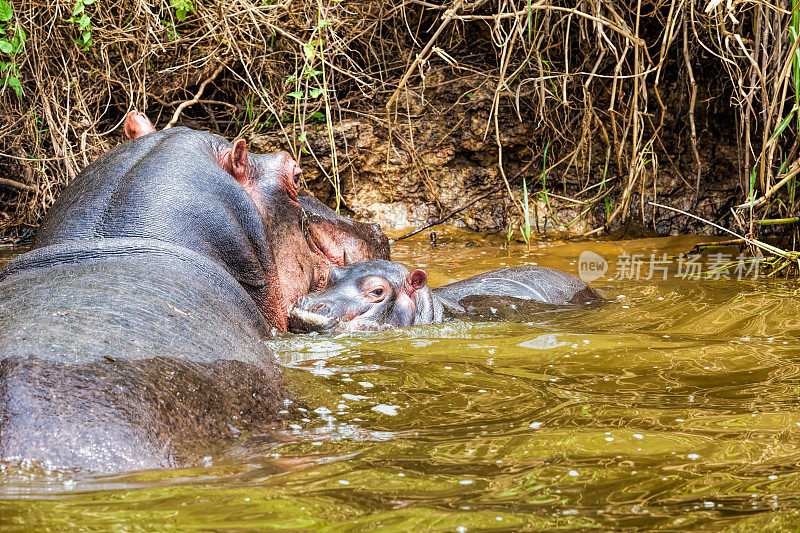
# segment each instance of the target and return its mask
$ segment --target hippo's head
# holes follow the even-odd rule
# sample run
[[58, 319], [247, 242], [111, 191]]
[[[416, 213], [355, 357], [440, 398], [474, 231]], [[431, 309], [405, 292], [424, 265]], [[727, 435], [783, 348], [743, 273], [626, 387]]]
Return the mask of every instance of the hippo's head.
[[260, 214], [267, 237], [272, 243], [271, 250], [280, 289], [283, 306], [281, 313], [286, 318], [293, 303], [302, 295], [327, 288], [332, 269], [354, 262], [389, 257], [388, 240], [378, 227], [345, 219], [310, 195], [299, 195], [301, 170], [287, 151], [267, 155], [247, 154], [244, 140], [240, 139], [220, 154], [221, 164], [244, 188], [253, 201]]
[[[218, 166], [236, 180], [253, 203], [247, 207], [235, 190], [218, 194], [227, 210], [240, 211], [227, 218], [237, 221], [237, 228], [229, 222], [214, 224], [211, 233], [221, 232], [206, 239], [214, 243], [207, 252], [223, 262], [231, 273], [248, 289], [270, 325], [285, 331], [289, 310], [297, 299], [309, 292], [326, 288], [332, 268], [356, 261], [389, 258], [388, 240], [377, 226], [348, 220], [312, 197], [299, 193], [301, 170], [288, 152], [269, 154], [249, 154], [244, 138], [231, 143], [219, 136], [186, 129], [187, 140], [174, 143], [183, 146], [210, 141], [211, 153]], [[126, 119], [125, 132], [129, 138], [150, 137], [155, 130], [145, 115], [133, 112]], [[211, 181], [215, 195], [220, 188]], [[254, 204], [257, 217], [249, 215]], [[220, 208], [215, 208], [214, 218]]]
[[423, 270], [417, 269], [410, 271], [399, 263], [383, 260], [370, 260], [333, 268], [325, 290], [301, 297], [291, 312], [289, 327], [294, 332], [318, 331], [331, 332], [383, 329], [429, 323], [434, 319], [433, 300], [427, 284], [427, 275]]

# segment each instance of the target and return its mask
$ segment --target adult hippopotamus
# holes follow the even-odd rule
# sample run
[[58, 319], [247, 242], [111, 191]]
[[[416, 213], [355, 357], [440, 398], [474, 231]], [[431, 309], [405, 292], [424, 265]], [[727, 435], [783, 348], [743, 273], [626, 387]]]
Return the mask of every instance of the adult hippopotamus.
[[331, 267], [355, 260], [388, 257], [388, 241], [377, 228], [348, 221], [313, 199], [298, 196], [298, 168], [289, 154], [248, 155], [244, 141], [229, 143], [222, 137], [181, 127], [156, 132], [143, 115], [130, 114], [124, 127], [131, 140], [102, 155], [72, 182], [46, 216], [31, 250], [0, 269], [0, 460], [37, 460], [53, 467], [115, 471], [192, 464], [231, 437], [272, 424], [285, 396], [274, 357], [261, 340], [273, 329], [285, 330], [289, 305], [307, 291], [325, 287]]
[[510, 299], [514, 301], [533, 302], [550, 306], [586, 303], [601, 300], [600, 295], [579, 279], [560, 271], [541, 267], [510, 267], [482, 273], [460, 281], [432, 289], [427, 286], [427, 274], [418, 268], [411, 271], [400, 263], [384, 260], [370, 260], [333, 268], [327, 289], [301, 297], [291, 312], [290, 329], [295, 332], [319, 331], [330, 332], [382, 329], [436, 323], [441, 323], [446, 316], [464, 316], [472, 306]]
[[285, 332], [288, 310], [300, 295], [325, 287], [330, 267], [354, 261], [389, 257], [388, 239], [377, 226], [348, 221], [310, 196], [299, 194], [299, 168], [287, 152], [264, 155], [248, 154], [243, 138], [232, 144], [220, 136], [179, 127], [156, 132], [146, 116], [132, 111], [125, 122], [125, 133], [133, 140], [116, 147], [85, 169], [66, 189], [44, 219], [33, 242], [32, 249], [71, 242], [113, 238], [144, 238], [170, 244], [205, 255], [225, 268], [246, 289], [272, 327]]

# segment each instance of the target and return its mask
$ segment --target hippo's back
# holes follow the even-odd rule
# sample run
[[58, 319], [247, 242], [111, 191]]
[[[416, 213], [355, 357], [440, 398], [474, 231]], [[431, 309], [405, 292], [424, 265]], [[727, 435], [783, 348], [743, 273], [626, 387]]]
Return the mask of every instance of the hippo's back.
[[466, 298], [475, 296], [496, 297], [507, 297], [556, 305], [584, 303], [600, 300], [601, 296], [581, 280], [569, 274], [557, 270], [541, 267], [529, 266], [525, 267], [510, 267], [482, 273], [463, 280], [433, 289], [435, 295], [453, 302], [459, 302]]
[[39, 460], [57, 467], [80, 467], [104, 471], [127, 470], [193, 463], [210, 443], [234, 436], [246, 429], [270, 424], [281, 404], [283, 392], [274, 357], [261, 340], [266, 333], [263, 320], [244, 289], [222, 269], [190, 251], [139, 239], [104, 239], [91, 246], [56, 245], [27, 253], [0, 270], [0, 451], [0, 460], [16, 458]]

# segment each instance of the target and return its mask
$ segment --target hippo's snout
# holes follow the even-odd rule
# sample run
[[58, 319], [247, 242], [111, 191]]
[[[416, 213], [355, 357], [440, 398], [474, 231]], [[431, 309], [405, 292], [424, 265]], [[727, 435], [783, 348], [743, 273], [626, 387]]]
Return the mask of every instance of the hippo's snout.
[[338, 320], [332, 316], [332, 309], [326, 302], [319, 302], [305, 296], [301, 296], [297, 301], [295, 306], [290, 311], [290, 330], [299, 333], [315, 331], [320, 332], [325, 332], [333, 330], [338, 324]]
[[316, 301], [306, 297], [307, 296], [301, 296], [298, 300], [296, 306], [297, 307], [304, 311], [310, 312], [330, 318], [332, 318], [334, 313], [333, 312], [330, 303], [323, 301]]

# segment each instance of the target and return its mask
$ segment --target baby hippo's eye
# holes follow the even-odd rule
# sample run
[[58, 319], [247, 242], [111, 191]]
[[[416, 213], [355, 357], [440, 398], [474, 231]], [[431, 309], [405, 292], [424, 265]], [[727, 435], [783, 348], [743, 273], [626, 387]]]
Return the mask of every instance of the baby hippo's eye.
[[376, 303], [383, 301], [390, 292], [390, 287], [385, 279], [378, 276], [371, 276], [361, 280], [359, 287], [362, 292], [363, 297], [369, 301]]

